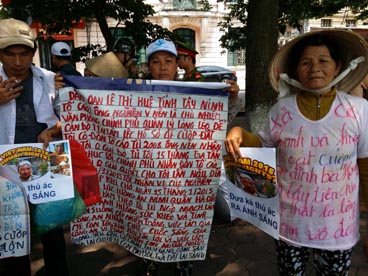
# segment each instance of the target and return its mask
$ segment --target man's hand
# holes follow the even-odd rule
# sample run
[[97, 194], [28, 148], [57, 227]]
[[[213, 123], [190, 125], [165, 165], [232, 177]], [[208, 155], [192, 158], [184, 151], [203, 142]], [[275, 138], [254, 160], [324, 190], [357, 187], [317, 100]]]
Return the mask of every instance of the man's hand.
[[64, 87], [65, 87], [66, 83], [65, 85], [64, 80], [61, 74], [60, 73], [56, 73], [54, 76], [54, 81], [55, 89], [58, 90]]
[[24, 88], [23, 87], [18, 85], [20, 81], [17, 81], [15, 77], [10, 78], [4, 81], [2, 77], [0, 75], [0, 104], [5, 104], [12, 100], [16, 98], [20, 95], [20, 91]]
[[43, 143], [43, 149], [46, 150], [46, 149], [51, 141], [52, 141], [52, 137], [55, 137], [61, 135], [61, 122], [58, 122], [54, 127], [47, 129], [40, 133], [38, 137], [38, 141], [39, 143]]

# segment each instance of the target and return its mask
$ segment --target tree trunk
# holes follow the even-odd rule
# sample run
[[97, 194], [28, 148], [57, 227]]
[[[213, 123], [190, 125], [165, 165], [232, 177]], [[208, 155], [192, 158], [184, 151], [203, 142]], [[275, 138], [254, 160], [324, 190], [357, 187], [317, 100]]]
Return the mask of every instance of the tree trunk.
[[105, 40], [107, 48], [107, 52], [108, 51], [112, 50], [114, 39], [109, 29], [106, 17], [104, 11], [104, 10], [106, 6], [106, 1], [104, 0], [98, 0], [94, 2], [94, 9], [96, 21], [97, 21], [100, 28], [102, 34]]
[[269, 110], [277, 98], [277, 94], [271, 87], [268, 80], [268, 68], [271, 60], [278, 47], [277, 43], [278, 39], [278, 0], [249, 0], [248, 5], [246, 48], [246, 118], [249, 131], [254, 132], [258, 131], [263, 125], [264, 121]]

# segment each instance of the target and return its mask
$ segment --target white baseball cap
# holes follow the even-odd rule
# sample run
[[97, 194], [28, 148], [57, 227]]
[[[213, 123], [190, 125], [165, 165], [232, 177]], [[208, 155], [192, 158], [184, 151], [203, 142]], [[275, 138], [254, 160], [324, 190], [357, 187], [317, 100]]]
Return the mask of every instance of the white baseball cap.
[[71, 49], [69, 45], [67, 43], [63, 42], [57, 42], [53, 44], [51, 48], [51, 54], [57, 56], [71, 56]]
[[173, 42], [169, 40], [162, 39], [158, 39], [150, 44], [149, 45], [146, 52], [147, 60], [149, 60], [150, 56], [155, 53], [161, 51], [169, 52], [177, 57], [177, 51], [175, 46]]
[[27, 166], [32, 167], [32, 165], [29, 161], [25, 160], [21, 161], [18, 165], [18, 172], [19, 170], [22, 166]]
[[4, 49], [10, 46], [15, 45], [24, 45], [29, 47], [33, 49], [35, 47], [34, 43], [35, 37], [31, 28], [25, 22], [11, 18], [6, 19], [0, 19], [0, 49]]

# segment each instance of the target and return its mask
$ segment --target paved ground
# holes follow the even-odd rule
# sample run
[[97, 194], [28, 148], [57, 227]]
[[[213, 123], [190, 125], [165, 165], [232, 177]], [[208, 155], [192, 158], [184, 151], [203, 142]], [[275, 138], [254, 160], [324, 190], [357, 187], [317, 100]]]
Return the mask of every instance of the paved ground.
[[[248, 223], [238, 220], [231, 223], [220, 223], [213, 225], [209, 241], [206, 261], [195, 261], [193, 276], [267, 276], [277, 275], [275, 260], [275, 253], [273, 245], [273, 239]], [[71, 276], [133, 276], [138, 275], [140, 265], [138, 259], [127, 251], [116, 245], [103, 243], [83, 248], [68, 243], [68, 259], [70, 272]], [[368, 275], [368, 260], [364, 253], [363, 238], [354, 249], [352, 265], [349, 276], [364, 276]], [[41, 256], [42, 249], [39, 243], [36, 243], [33, 249], [32, 256], [32, 270], [36, 276], [42, 276], [43, 260]], [[159, 268], [158, 276], [174, 276], [174, 266], [171, 264], [162, 264]], [[367, 230], [366, 223], [368, 216], [366, 212], [362, 210], [361, 217], [361, 230], [362, 236], [366, 236]], [[316, 276], [313, 272], [312, 268], [309, 264], [307, 276]], [[70, 241], [70, 234], [66, 232], [66, 239]]]

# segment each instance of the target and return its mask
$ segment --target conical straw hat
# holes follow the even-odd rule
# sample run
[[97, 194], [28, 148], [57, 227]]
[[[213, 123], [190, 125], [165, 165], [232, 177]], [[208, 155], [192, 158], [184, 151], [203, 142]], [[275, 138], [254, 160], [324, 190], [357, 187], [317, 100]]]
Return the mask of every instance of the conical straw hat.
[[122, 78], [127, 78], [129, 74], [125, 68], [113, 52], [109, 52], [101, 55], [94, 58], [86, 61], [86, 68], [96, 75], [97, 76], [101, 77]]
[[[295, 45], [305, 39], [312, 36], [321, 34], [329, 36], [335, 41], [337, 42], [341, 49], [341, 55], [342, 65], [341, 72], [347, 67], [352, 60], [358, 57], [362, 56], [366, 59], [363, 62], [359, 63], [356, 69], [351, 71], [347, 76], [340, 81], [337, 85], [338, 90], [348, 92], [360, 84], [368, 72], [368, 46], [363, 37], [351, 31], [339, 29], [325, 29], [327, 30], [314, 31], [306, 33], [295, 38], [286, 44], [281, 48], [278, 51], [274, 56], [269, 67], [269, 79], [271, 84], [275, 91], [278, 91], [278, 87], [279, 75], [284, 72], [290, 76], [294, 75], [289, 70], [290, 53]], [[292, 86], [290, 90], [295, 90]]]

